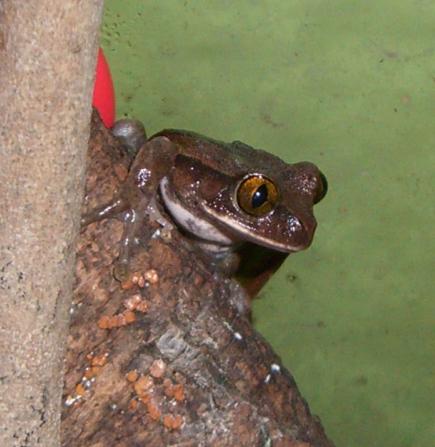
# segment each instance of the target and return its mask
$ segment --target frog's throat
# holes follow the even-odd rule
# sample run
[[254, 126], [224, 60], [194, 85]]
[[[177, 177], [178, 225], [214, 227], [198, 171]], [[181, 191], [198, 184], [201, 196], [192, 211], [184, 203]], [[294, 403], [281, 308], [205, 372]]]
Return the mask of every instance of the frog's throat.
[[171, 216], [176, 223], [196, 238], [222, 246], [232, 246], [237, 242], [231, 238], [214, 225], [207, 220], [201, 218], [187, 210], [171, 190], [168, 178], [164, 177], [160, 182], [160, 193], [164, 203]]

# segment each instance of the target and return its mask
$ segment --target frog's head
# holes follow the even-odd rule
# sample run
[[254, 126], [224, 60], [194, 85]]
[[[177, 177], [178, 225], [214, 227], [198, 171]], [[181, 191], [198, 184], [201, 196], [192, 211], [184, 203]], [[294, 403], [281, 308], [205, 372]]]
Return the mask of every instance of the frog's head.
[[327, 189], [326, 178], [314, 164], [306, 162], [289, 165], [282, 171], [277, 173], [256, 171], [246, 173], [229, 187], [223, 189], [212, 199], [205, 200], [202, 205], [206, 213], [216, 224], [232, 230], [238, 237], [281, 252], [293, 252], [303, 250], [311, 244], [317, 223], [313, 213], [313, 205], [317, 203], [325, 196]]
[[[233, 153], [222, 150], [221, 159], [207, 157], [181, 151], [176, 157], [174, 165], [169, 175], [162, 180], [160, 188], [164, 203], [172, 216], [188, 232], [204, 241], [219, 245], [232, 245], [240, 242], [247, 241], [282, 252], [294, 252], [307, 248], [311, 243], [317, 223], [313, 213], [313, 205], [317, 203], [325, 196], [327, 189], [326, 178], [314, 164], [307, 162], [288, 164], [276, 157], [263, 151], [258, 151], [248, 147], [250, 152], [237, 150]], [[245, 160], [251, 156], [252, 160]]]

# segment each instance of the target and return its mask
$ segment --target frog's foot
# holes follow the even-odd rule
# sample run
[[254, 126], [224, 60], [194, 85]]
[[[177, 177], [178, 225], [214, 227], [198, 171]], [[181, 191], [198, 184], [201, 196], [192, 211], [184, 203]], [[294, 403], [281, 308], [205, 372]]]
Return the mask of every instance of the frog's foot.
[[112, 129], [112, 134], [119, 139], [131, 157], [134, 157], [142, 146], [144, 145], [147, 139], [146, 133], [145, 129], [143, 125], [140, 121], [132, 119], [122, 119], [117, 121], [114, 125]]

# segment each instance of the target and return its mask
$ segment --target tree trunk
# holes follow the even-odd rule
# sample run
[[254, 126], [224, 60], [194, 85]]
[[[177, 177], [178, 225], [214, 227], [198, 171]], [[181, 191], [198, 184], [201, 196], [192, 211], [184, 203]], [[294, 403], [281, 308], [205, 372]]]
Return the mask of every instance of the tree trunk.
[[[166, 446], [217, 447], [332, 447], [318, 419], [311, 414], [292, 377], [268, 344], [253, 328], [248, 319], [237, 311], [240, 291], [236, 282], [213, 272], [175, 228], [167, 233], [157, 221], [143, 222], [143, 231], [154, 234], [148, 247], [136, 247], [131, 263], [133, 274], [121, 284], [113, 276], [113, 262], [117, 256], [123, 225], [118, 219], [107, 219], [89, 225], [82, 234], [77, 249], [76, 279], [66, 365], [62, 442], [64, 447], [131, 447], [135, 446], [162, 447]], [[110, 200], [126, 177], [131, 160], [115, 139], [94, 119], [88, 163], [84, 213]]]
[[68, 310], [70, 305], [75, 242], [78, 228], [86, 148], [89, 134], [89, 122], [97, 49], [97, 35], [102, 13], [102, 0], [64, 0], [56, 2], [49, 0], [1, 0], [0, 5], [0, 201], [0, 442], [1, 447], [24, 446], [55, 446], [59, 444], [59, 424], [65, 339], [68, 326]]

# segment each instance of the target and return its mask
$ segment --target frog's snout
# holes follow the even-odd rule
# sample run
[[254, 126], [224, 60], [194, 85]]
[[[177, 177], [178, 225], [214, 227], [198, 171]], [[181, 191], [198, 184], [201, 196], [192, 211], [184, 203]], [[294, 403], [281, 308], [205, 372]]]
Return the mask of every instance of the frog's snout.
[[328, 182], [326, 177], [323, 173], [322, 171], [318, 170], [318, 176], [319, 180], [318, 181], [318, 185], [319, 185], [316, 193], [314, 197], [314, 204], [316, 204], [322, 200], [326, 195], [328, 190]]

